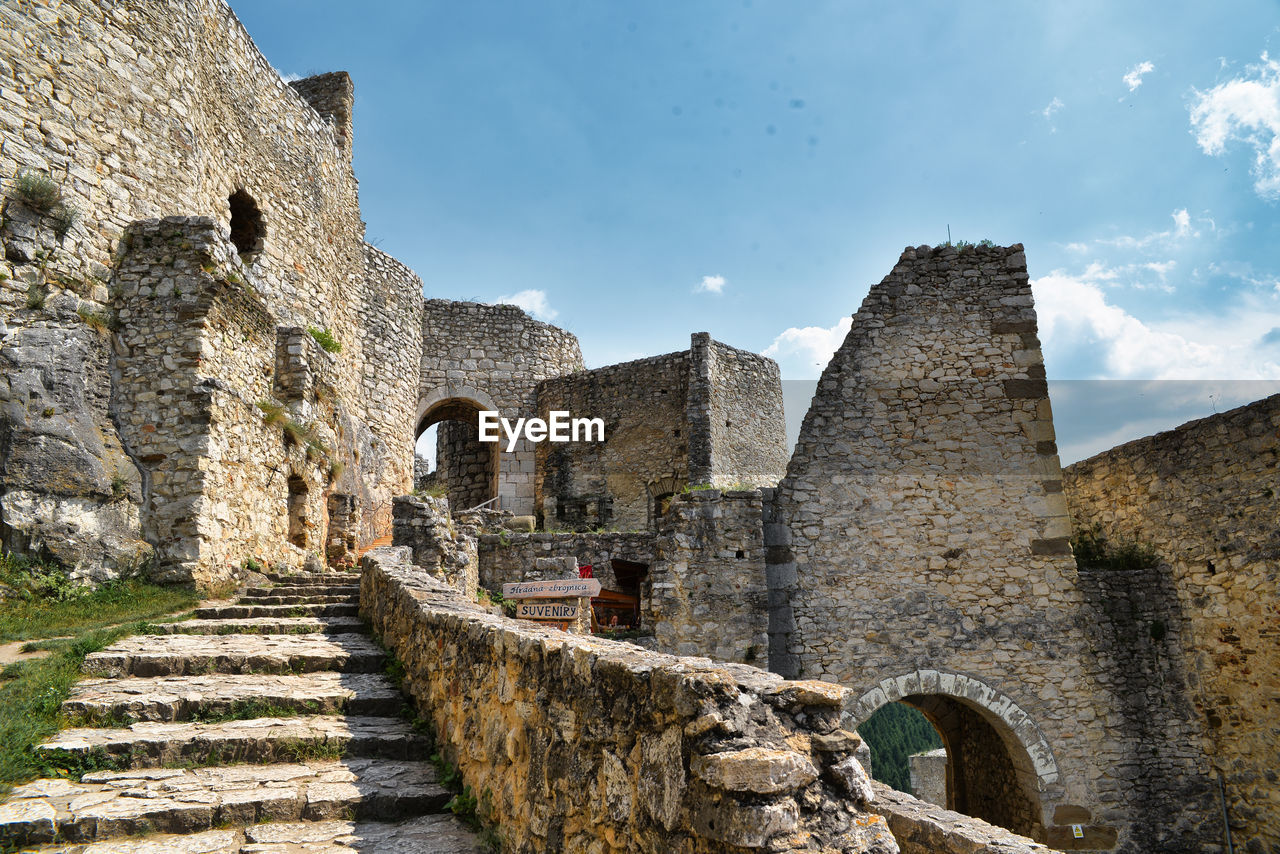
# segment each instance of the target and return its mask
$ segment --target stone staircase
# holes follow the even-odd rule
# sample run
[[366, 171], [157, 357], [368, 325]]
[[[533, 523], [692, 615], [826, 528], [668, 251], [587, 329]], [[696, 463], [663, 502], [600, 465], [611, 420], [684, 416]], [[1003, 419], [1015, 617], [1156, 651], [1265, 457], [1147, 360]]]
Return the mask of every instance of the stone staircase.
[[77, 723], [38, 748], [53, 765], [86, 772], [66, 778], [41, 779], [16, 787], [0, 808], [0, 849], [79, 854], [347, 854], [459, 854], [483, 850], [477, 838], [444, 808], [451, 796], [426, 758], [428, 743], [401, 715], [406, 701], [384, 674], [385, 654], [366, 634], [357, 616], [359, 587], [354, 573], [268, 576], [274, 585], [246, 589], [235, 602], [207, 602], [191, 620], [158, 626], [156, 634], [129, 637], [85, 658], [83, 679], [62, 706], [67, 717]]

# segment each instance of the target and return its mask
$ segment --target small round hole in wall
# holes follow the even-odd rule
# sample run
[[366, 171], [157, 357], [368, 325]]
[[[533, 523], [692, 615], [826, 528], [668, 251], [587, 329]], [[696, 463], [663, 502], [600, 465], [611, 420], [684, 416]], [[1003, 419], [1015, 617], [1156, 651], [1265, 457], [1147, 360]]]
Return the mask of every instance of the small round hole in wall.
[[244, 189], [237, 189], [229, 198], [231, 240], [245, 263], [252, 263], [262, 251], [265, 230], [262, 214], [256, 202]]

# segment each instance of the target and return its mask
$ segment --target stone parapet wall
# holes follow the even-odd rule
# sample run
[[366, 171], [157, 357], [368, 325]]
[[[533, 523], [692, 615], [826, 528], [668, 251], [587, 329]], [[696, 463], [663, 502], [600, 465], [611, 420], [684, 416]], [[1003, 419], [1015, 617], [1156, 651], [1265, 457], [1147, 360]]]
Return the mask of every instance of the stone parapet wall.
[[659, 650], [681, 655], [703, 655], [719, 660], [764, 665], [768, 656], [768, 592], [766, 578], [761, 496], [759, 491], [728, 491], [705, 489], [677, 495], [664, 519], [656, 543], [656, 552], [643, 605], [645, 623], [653, 628]]
[[1122, 636], [1117, 653], [1120, 665], [1133, 666], [1135, 649], [1143, 653], [1138, 662], [1157, 660], [1185, 675], [1180, 683], [1142, 679], [1143, 692], [1133, 698], [1132, 716], [1150, 715], [1150, 704], [1166, 697], [1193, 704], [1186, 747], [1207, 756], [1206, 777], [1222, 776], [1236, 849], [1280, 849], [1280, 800], [1275, 793], [1274, 772], [1280, 761], [1280, 642], [1280, 610], [1275, 593], [1280, 583], [1280, 529], [1276, 524], [1276, 492], [1280, 487], [1280, 399], [1279, 395], [1108, 450], [1064, 469], [1064, 489], [1077, 527], [1095, 530], [1113, 543], [1140, 543], [1154, 549], [1161, 564], [1149, 570], [1095, 571], [1089, 573]]
[[642, 652], [627, 644], [577, 636], [489, 614], [411, 565], [404, 551], [380, 548], [362, 558], [361, 612], [405, 666], [405, 686], [420, 711], [431, 720], [443, 756], [455, 764], [504, 838], [504, 851], [689, 852], [892, 852], [898, 850], [881, 817], [869, 813], [861, 801], [871, 786], [853, 756], [860, 739], [839, 727], [844, 689], [824, 683], [790, 682], [755, 668]]
[[903, 854], [1055, 854], [1058, 850], [969, 816], [954, 812], [894, 790], [877, 782], [872, 782], [875, 798], [869, 805], [872, 811], [885, 818]]

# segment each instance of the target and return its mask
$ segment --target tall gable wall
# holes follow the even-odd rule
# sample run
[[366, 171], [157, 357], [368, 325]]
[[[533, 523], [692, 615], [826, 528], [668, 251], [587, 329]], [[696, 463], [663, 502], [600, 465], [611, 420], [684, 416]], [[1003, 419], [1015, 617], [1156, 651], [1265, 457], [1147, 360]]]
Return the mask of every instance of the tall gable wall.
[[[1007, 247], [909, 248], [887, 278], [871, 290], [822, 378], [766, 527], [769, 556], [771, 666], [785, 675], [829, 679], [854, 687], [863, 696], [849, 711], [859, 721], [887, 701], [905, 699], [930, 714], [957, 755], [989, 755], [1002, 740], [1011, 757], [1012, 774], [977, 774], [957, 764], [972, 810], [983, 803], [1003, 809], [1004, 815], [977, 814], [1053, 844], [1105, 848], [1163, 844], [1199, 833], [1213, 839], [1212, 803], [1196, 751], [1176, 747], [1176, 725], [1166, 735], [1163, 779], [1196, 783], [1158, 798], [1132, 781], [1152, 764], [1121, 713], [1124, 681], [1113, 679], [1116, 647], [1090, 634], [1091, 604], [1082, 593], [1068, 539], [1070, 530], [1022, 246]], [[1074, 842], [1064, 819], [1084, 825], [1087, 843]], [[1179, 724], [1178, 711], [1153, 712]], [[1030, 813], [1008, 806], [1027, 802]]]

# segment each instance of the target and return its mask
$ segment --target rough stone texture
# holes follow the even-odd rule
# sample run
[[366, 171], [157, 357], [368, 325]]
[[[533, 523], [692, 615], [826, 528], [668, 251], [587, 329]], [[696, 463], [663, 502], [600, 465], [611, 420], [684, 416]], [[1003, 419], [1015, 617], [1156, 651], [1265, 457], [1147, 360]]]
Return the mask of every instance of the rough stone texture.
[[691, 484], [773, 486], [786, 468], [786, 450], [780, 379], [777, 366], [772, 360], [715, 342], [705, 333], [694, 333], [689, 350], [601, 368], [543, 382], [538, 387], [538, 413], [545, 419], [552, 410], [567, 411], [574, 417], [600, 417], [606, 422], [604, 443], [543, 443], [537, 446], [537, 510], [547, 528], [654, 530], [669, 498]]
[[1130, 734], [1109, 725], [1122, 701], [1093, 651], [1081, 588], [1069, 547], [1070, 529], [1022, 246], [907, 249], [889, 276], [869, 292], [845, 341], [824, 373], [766, 527], [771, 599], [789, 606], [771, 609], [771, 665], [783, 673], [830, 679], [857, 690], [848, 725], [858, 723], [885, 702], [902, 699], [929, 714], [952, 750], [957, 773], [956, 809], [1036, 838], [1056, 838], [1055, 807], [1077, 805], [1100, 818], [1086, 847], [1098, 847], [1118, 829], [1124, 851], [1173, 851], [1220, 840], [1212, 803], [1197, 781], [1197, 764], [1171, 758], [1177, 793], [1159, 802], [1148, 799], [1132, 780], [1140, 772]]
[[74, 580], [102, 581], [139, 567], [151, 558], [152, 547], [142, 539], [138, 507], [142, 496], [139, 472], [122, 447], [109, 413], [110, 371], [109, 337], [88, 326], [75, 312], [79, 300], [73, 297], [48, 299], [43, 316], [0, 336], [0, 543], [7, 552], [50, 555], [62, 564]]
[[456, 524], [450, 514], [448, 500], [441, 498], [401, 496], [394, 499], [394, 525], [392, 542], [394, 546], [408, 548], [414, 564], [468, 597], [474, 597], [477, 589], [479, 567], [476, 536], [468, 526]]
[[[420, 708], [434, 720], [438, 743], [474, 791], [488, 792], [508, 852], [540, 852], [553, 850], [713, 852], [767, 847], [771, 851], [897, 851], [883, 823], [822, 777], [810, 780], [806, 772], [783, 775], [793, 786], [766, 795], [714, 788], [691, 773], [693, 757], [719, 755], [716, 762], [727, 763], [726, 754], [757, 748], [798, 755], [820, 770], [853, 754], [820, 752], [813, 747], [813, 736], [836, 733], [845, 690], [831, 684], [814, 690], [751, 667], [639, 652], [629, 645], [572, 635], [490, 614], [404, 562], [399, 549], [374, 549], [363, 557], [362, 606], [374, 628], [405, 664], [407, 688]], [[767, 779], [778, 780], [766, 762]]]
[[404, 701], [395, 687], [382, 674], [319, 672], [304, 675], [243, 674], [216, 674], [139, 678], [88, 678], [76, 683], [61, 710], [71, 720], [176, 721], [190, 720], [197, 711], [211, 715], [225, 715], [242, 706], [257, 703], [278, 709], [318, 714], [395, 715]]
[[316, 632], [334, 634], [357, 632], [362, 629], [362, 622], [356, 617], [332, 617], [326, 618], [304, 617], [269, 618], [213, 619], [195, 619], [169, 623], [151, 624], [148, 629], [154, 634], [201, 634], [206, 635], [232, 633], [287, 634], [302, 634]]
[[704, 655], [724, 661], [765, 664], [768, 653], [767, 596], [761, 498], [759, 491], [722, 491], [697, 490], [677, 496], [663, 520], [643, 605], [644, 622], [653, 628], [659, 650], [680, 655]]
[[91, 653], [85, 658], [84, 672], [101, 676], [154, 676], [209, 673], [281, 673], [329, 670], [352, 673], [370, 673], [382, 669], [385, 656], [379, 647], [364, 635], [230, 635], [210, 637], [195, 635], [174, 634], [170, 635], [139, 635], [127, 637], [98, 652]]
[[947, 802], [947, 753], [945, 747], [934, 750], [916, 754], [909, 757], [910, 785], [915, 798], [946, 808]]
[[968, 816], [953, 812], [893, 790], [879, 783], [873, 783], [876, 798], [870, 804], [870, 808], [885, 818], [903, 854], [1054, 854], [1057, 850]]
[[[423, 341], [415, 437], [442, 420], [473, 420], [479, 410], [497, 410], [504, 418], [530, 417], [537, 414], [536, 385], [540, 380], [581, 370], [584, 365], [576, 336], [550, 325], [532, 319], [517, 307], [430, 299], [424, 301], [421, 335]], [[512, 452], [507, 452], [505, 441], [498, 452], [497, 494], [502, 508], [521, 516], [534, 512], [534, 446], [521, 438]], [[439, 470], [448, 472], [450, 462], [437, 458]]]
[[[1280, 395], [1272, 397], [1115, 448], [1064, 469], [1064, 490], [1078, 527], [1096, 529], [1113, 543], [1136, 542], [1153, 547], [1161, 564], [1150, 570], [1088, 572], [1099, 622], [1112, 627], [1113, 641], [1103, 652], [1113, 660], [1131, 701], [1119, 709], [1134, 724], [1145, 724], [1149, 755], [1167, 753], [1181, 735], [1183, 749], [1204, 757], [1206, 784], [1223, 779], [1236, 850], [1280, 850], [1280, 799], [1275, 776], [1280, 763], [1280, 607], [1275, 596], [1280, 576], [1280, 530], [1276, 525], [1275, 493], [1280, 472]], [[1183, 728], [1168, 732], [1169, 707], [1187, 714], [1174, 722]]]
[[[535, 571], [538, 558], [559, 557], [573, 557], [579, 566], [592, 565], [594, 578], [600, 580], [603, 589], [638, 595], [641, 587], [619, 582], [612, 563], [616, 560], [647, 567], [654, 561], [656, 534], [648, 532], [562, 533], [558, 532], [510, 533], [483, 533], [479, 538], [479, 578], [481, 586], [500, 593], [502, 584], [524, 580]], [[640, 567], [631, 567], [638, 572]]]
[[[67, 402], [44, 422], [0, 407], [0, 434], [8, 432], [11, 454], [63, 459], [50, 481], [11, 487], [8, 472], [0, 483], [9, 543], [47, 542], [51, 529], [68, 542], [67, 564], [85, 578], [108, 577], [138, 559], [137, 539], [156, 545], [160, 578], [218, 581], [248, 556], [297, 564], [326, 545], [327, 492], [353, 495], [356, 519], [343, 520], [360, 545], [389, 530], [390, 496], [410, 488], [415, 391], [403, 379], [420, 354], [421, 284], [410, 273], [364, 245], [351, 158], [352, 81], [341, 71], [287, 85], [262, 57], [228, 7], [218, 0], [129, 2], [109, 6], [80, 0], [59, 5], [7, 4], [0, 10], [0, 54], [8, 62], [0, 111], [0, 178], [4, 183], [4, 285], [0, 289], [0, 360], [23, 362], [28, 330], [71, 327], [63, 303], [106, 327], [112, 347], [50, 349], [55, 369], [42, 377], [41, 396]], [[275, 327], [302, 328], [332, 329], [344, 346], [331, 371], [332, 400], [290, 400], [290, 415], [301, 423], [314, 422], [341, 473], [281, 470], [282, 448], [259, 448], [261, 415], [252, 410], [275, 363]], [[145, 293], [135, 287], [148, 278], [126, 235], [134, 223], [174, 214], [199, 215], [200, 229], [226, 248], [229, 232], [243, 243], [224, 257], [183, 245], [205, 239], [184, 234], [152, 259], [157, 274]], [[24, 168], [50, 173], [83, 218], [63, 235], [10, 197], [9, 182]], [[285, 481], [292, 473], [309, 484], [304, 509], [310, 537], [297, 552], [276, 531], [288, 517]], [[257, 209], [257, 235], [232, 222], [232, 196]], [[78, 448], [51, 441], [71, 424], [90, 428]], [[148, 426], [165, 435], [174, 447], [137, 449]], [[27, 307], [27, 291], [47, 294], [43, 307]], [[64, 474], [81, 471], [73, 492]], [[136, 269], [120, 280], [121, 265]]]
[[218, 763], [290, 761], [311, 747], [340, 752], [329, 755], [403, 760], [425, 758], [428, 744], [406, 721], [397, 718], [365, 717], [304, 716], [287, 718], [260, 718], [213, 723], [171, 723], [139, 722], [124, 728], [75, 728], [64, 730], [36, 748], [55, 763], [62, 754], [85, 756], [97, 752], [132, 769], [208, 762], [216, 757]]
[[397, 823], [336, 821], [310, 822], [272, 822], [242, 829], [206, 831], [188, 835], [157, 835], [143, 838], [35, 849], [42, 854], [352, 854], [375, 851], [381, 854], [480, 854], [484, 850], [455, 817], [444, 815], [428, 815]]
[[247, 825], [262, 821], [322, 821], [345, 817], [393, 819], [414, 812], [438, 810], [451, 795], [438, 784], [431, 765], [372, 759], [350, 759], [260, 766], [248, 765], [186, 769], [149, 769], [87, 773], [80, 782], [58, 779], [41, 780], [15, 787], [0, 808], [0, 840], [18, 845], [63, 840], [83, 842], [155, 831], [174, 833], [199, 831], [226, 824]]

